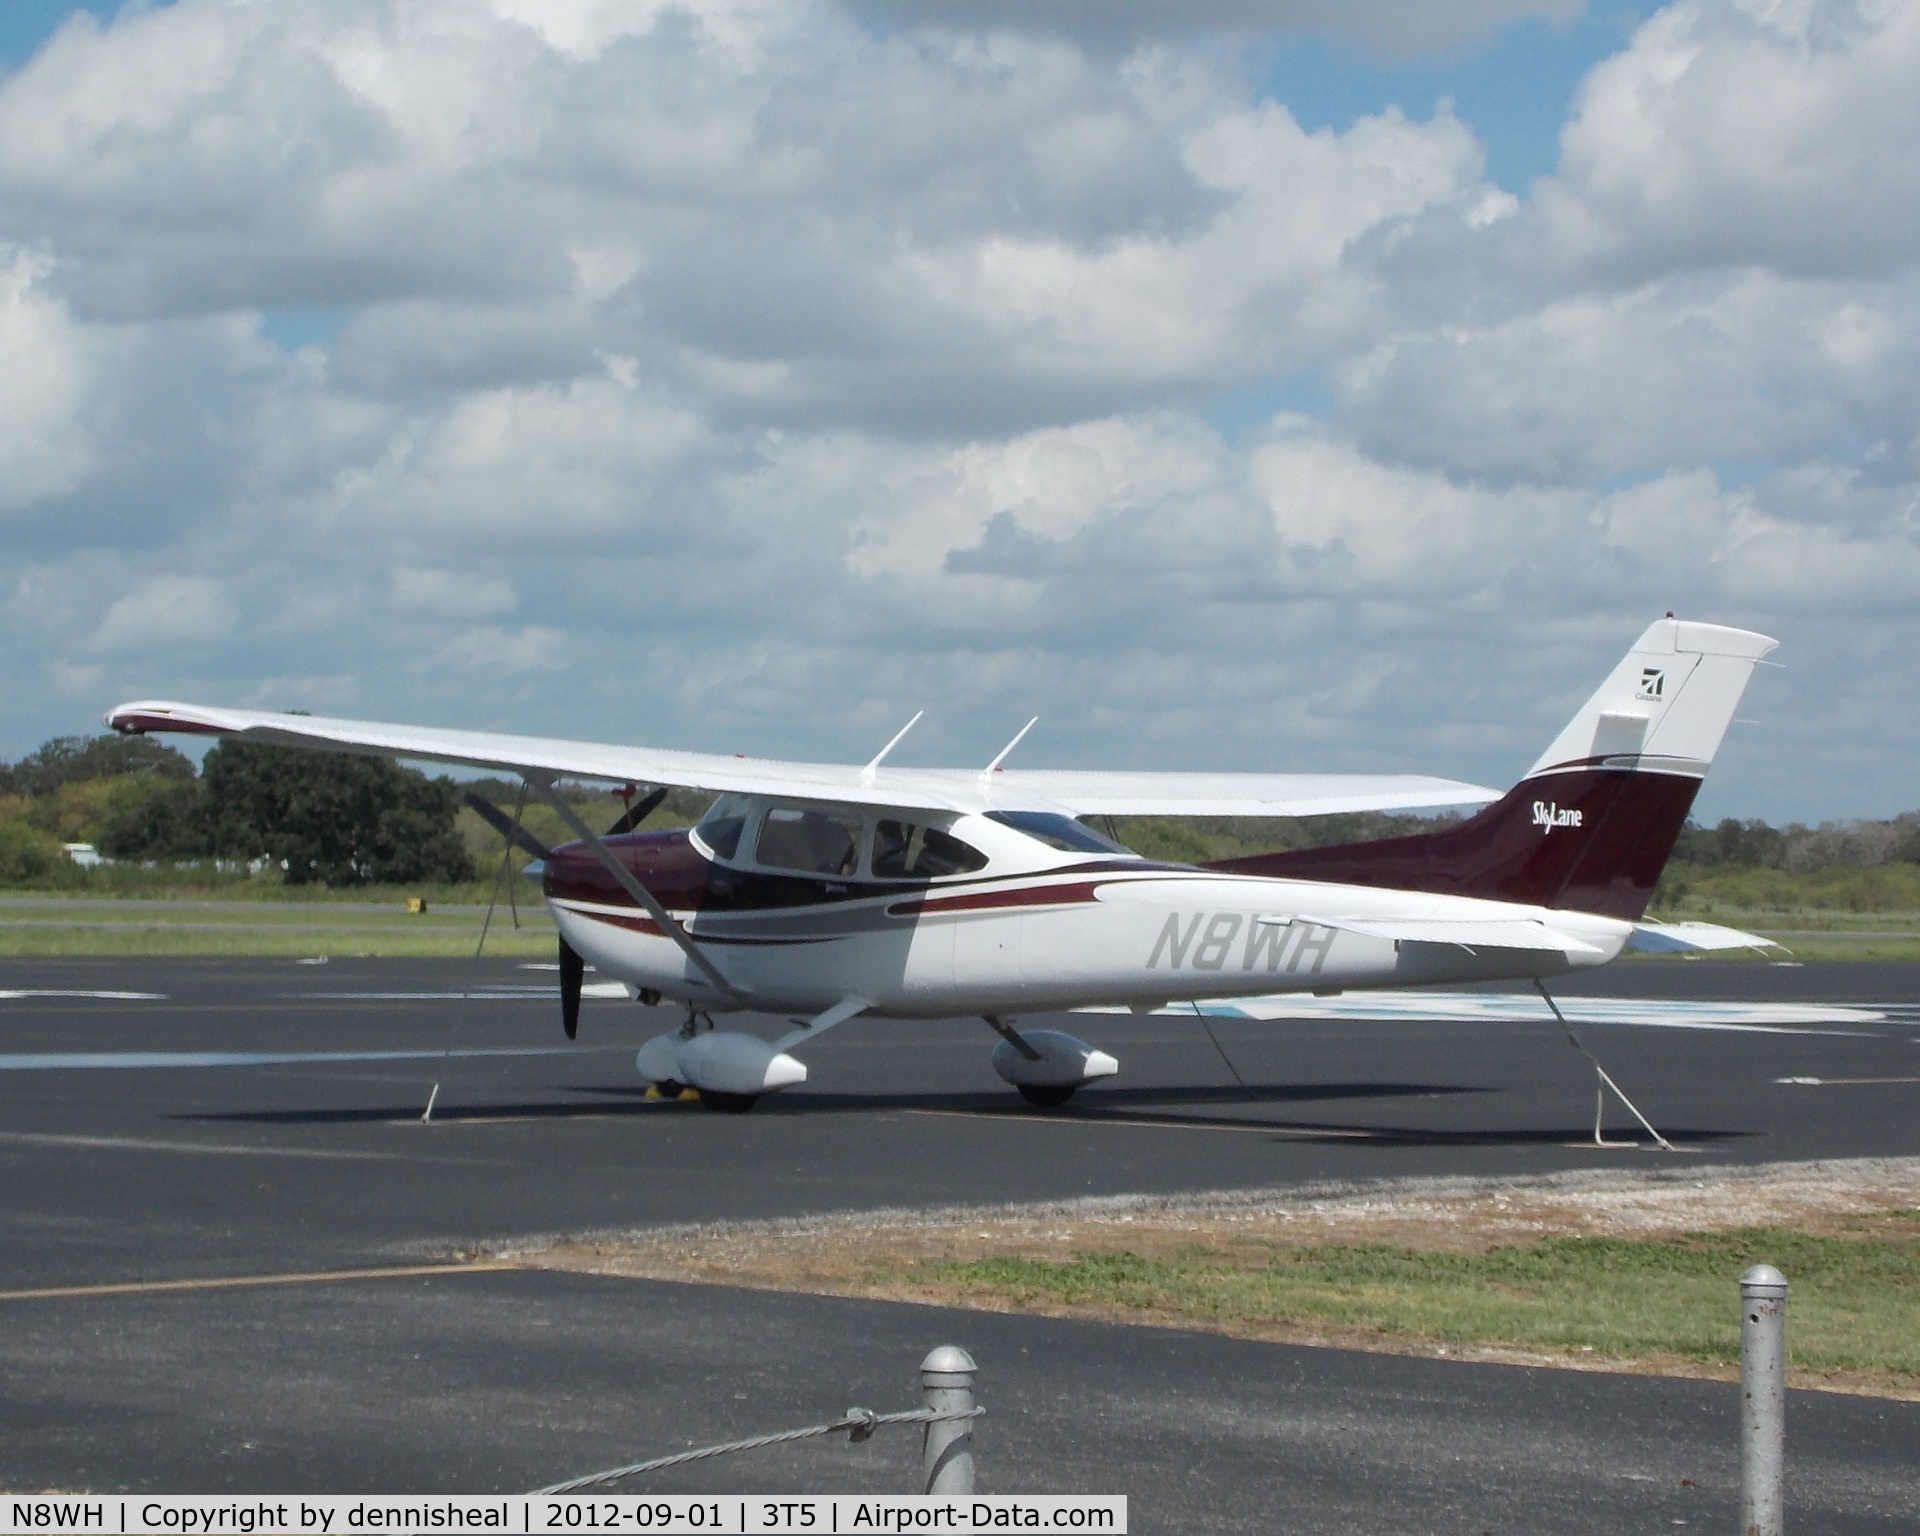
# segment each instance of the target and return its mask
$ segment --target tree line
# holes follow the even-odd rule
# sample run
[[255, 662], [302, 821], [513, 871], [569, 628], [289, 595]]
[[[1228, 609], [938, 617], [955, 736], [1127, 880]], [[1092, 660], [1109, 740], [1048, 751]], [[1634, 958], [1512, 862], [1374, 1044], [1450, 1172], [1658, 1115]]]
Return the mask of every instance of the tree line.
[[455, 825], [461, 790], [447, 777], [431, 778], [383, 759], [229, 742], [211, 748], [200, 766], [170, 746], [140, 736], [57, 737], [12, 765], [0, 762], [0, 878], [19, 879], [47, 873], [65, 859], [62, 843], [91, 842], [103, 857], [122, 862], [270, 867], [288, 884], [352, 885], [462, 881], [475, 878], [474, 863]]

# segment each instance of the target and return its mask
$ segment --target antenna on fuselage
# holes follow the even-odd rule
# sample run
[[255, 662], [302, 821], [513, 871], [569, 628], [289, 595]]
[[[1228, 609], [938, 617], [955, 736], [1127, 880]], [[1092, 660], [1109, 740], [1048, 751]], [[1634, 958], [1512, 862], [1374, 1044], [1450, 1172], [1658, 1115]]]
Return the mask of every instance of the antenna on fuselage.
[[861, 774], [862, 782], [869, 785], [873, 782], [877, 769], [881, 763], [898, 744], [912, 729], [924, 715], [924, 709], [916, 713], [885, 745], [863, 769]]
[[1030, 719], [1027, 723], [983, 770], [980, 776], [983, 782], [988, 781], [1038, 721], [1039, 716]]

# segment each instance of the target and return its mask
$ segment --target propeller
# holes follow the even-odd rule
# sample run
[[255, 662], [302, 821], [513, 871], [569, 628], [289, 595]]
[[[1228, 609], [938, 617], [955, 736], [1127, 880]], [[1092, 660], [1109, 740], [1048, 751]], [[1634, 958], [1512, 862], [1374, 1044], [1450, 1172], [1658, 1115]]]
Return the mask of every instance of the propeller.
[[[569, 1040], [577, 1039], [585, 965], [583, 958], [562, 938], [557, 941], [563, 1029]], [[478, 794], [470, 791], [463, 796], [466, 804], [512, 844], [542, 861], [552, 859], [553, 853], [518, 822]], [[631, 804], [604, 835], [611, 837], [631, 831], [656, 810], [666, 798], [669, 789], [660, 787]]]
[[584, 960], [562, 937], [558, 942], [558, 952], [563, 1028], [568, 1039], [577, 1039], [584, 973]]
[[475, 792], [469, 791], [464, 796], [464, 801], [472, 810], [510, 842], [535, 858], [546, 860], [552, 858], [552, 850], [538, 840], [517, 821], [507, 815], [495, 805]]
[[628, 807], [625, 811], [607, 830], [604, 836], [610, 837], [623, 834], [633, 830], [662, 804], [668, 793], [668, 788], [663, 786], [655, 789]]

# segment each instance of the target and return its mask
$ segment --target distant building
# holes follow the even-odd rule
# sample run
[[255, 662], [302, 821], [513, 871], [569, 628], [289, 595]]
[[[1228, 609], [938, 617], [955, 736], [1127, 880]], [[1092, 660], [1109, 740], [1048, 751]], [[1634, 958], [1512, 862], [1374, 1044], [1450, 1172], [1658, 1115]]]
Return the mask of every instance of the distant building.
[[112, 862], [103, 858], [93, 844], [81, 842], [63, 844], [64, 850], [72, 863], [81, 867], [92, 867]]

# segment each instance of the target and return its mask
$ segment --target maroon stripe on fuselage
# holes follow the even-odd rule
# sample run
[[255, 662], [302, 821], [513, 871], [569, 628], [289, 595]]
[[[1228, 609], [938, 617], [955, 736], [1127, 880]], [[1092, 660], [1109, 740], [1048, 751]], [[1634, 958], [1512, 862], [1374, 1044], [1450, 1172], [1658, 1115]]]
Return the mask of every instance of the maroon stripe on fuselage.
[[1086, 881], [1064, 884], [1051, 884], [969, 892], [948, 896], [934, 896], [889, 904], [888, 915], [896, 916], [999, 909], [1028, 906], [1080, 904], [1095, 901], [1098, 888], [1108, 882]]
[[[902, 897], [886, 909], [891, 916], [912, 916], [925, 911], [1091, 900], [1092, 885], [1038, 886], [946, 896], [963, 882], [944, 882], [930, 889], [944, 894], [930, 899], [927, 881], [895, 881], [780, 874], [735, 868], [712, 861], [699, 852], [684, 829], [617, 835], [603, 840], [637, 880], [670, 911], [715, 914], [755, 913]], [[542, 890], [551, 899], [634, 909], [633, 900], [589, 848], [575, 842], [554, 850], [544, 864]], [[1042, 877], [1120, 869], [1132, 874], [1148, 868], [1188, 868], [1106, 859], [1041, 873]], [[965, 883], [985, 886], [1007, 878], [990, 876]], [[635, 931], [658, 932], [650, 922]]]
[[1641, 917], [1702, 782], [1688, 775], [1580, 767], [1530, 778], [1467, 821], [1436, 833], [1224, 860], [1207, 867], [1228, 872], [1491, 899], [1588, 912], [1635, 922]]

